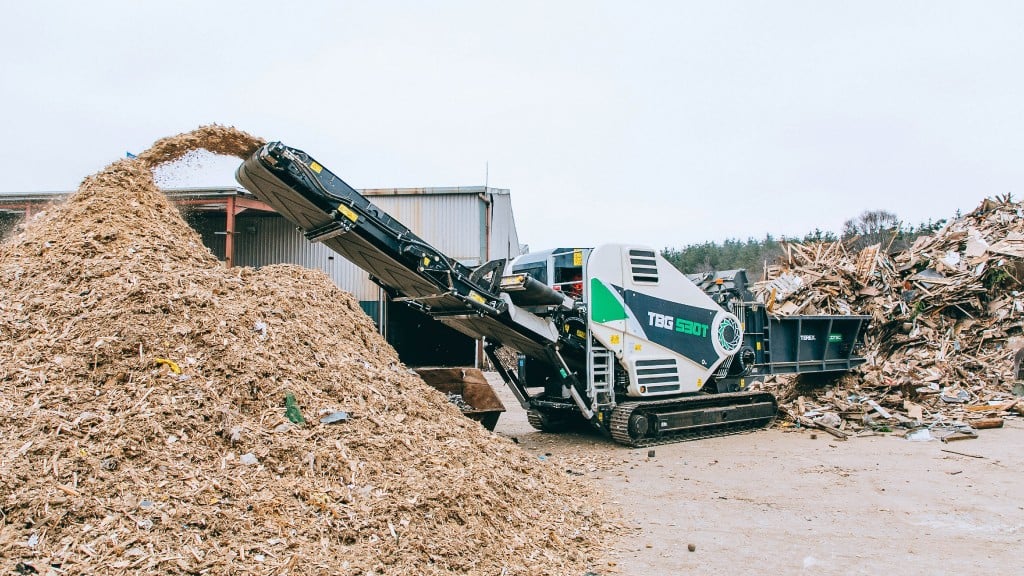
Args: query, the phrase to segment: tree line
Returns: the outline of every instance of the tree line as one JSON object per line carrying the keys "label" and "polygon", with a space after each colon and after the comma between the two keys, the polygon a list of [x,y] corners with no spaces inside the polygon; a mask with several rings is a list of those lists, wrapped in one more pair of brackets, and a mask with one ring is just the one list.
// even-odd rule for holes
{"label": "tree line", "polygon": [[687,245],[681,248],[669,247],[662,250],[663,256],[678,269],[686,273],[693,273],[744,268],[748,270],[748,278],[755,279],[760,278],[766,265],[774,263],[783,253],[782,243],[791,242],[809,243],[842,241],[850,251],[858,251],[867,246],[878,244],[888,253],[893,253],[909,248],[917,237],[935,232],[946,224],[947,219],[931,220],[915,225],[909,225],[900,220],[896,214],[883,210],[868,210],[853,218],[846,220],[840,234],[816,228],[800,237],[774,236],[767,233],[763,238],[729,239],[722,242],[706,242]]}

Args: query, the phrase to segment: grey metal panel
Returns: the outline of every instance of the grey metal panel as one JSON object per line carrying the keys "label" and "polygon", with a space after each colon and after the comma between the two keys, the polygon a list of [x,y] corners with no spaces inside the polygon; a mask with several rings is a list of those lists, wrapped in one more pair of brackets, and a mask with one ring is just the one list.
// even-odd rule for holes
{"label": "grey metal panel", "polygon": [[481,237],[481,216],[484,204],[477,194],[464,194],[425,194],[402,196],[371,196],[370,200],[422,238],[446,254],[468,265],[479,265],[486,256]]}
{"label": "grey metal panel", "polygon": [[14,232],[15,227],[23,220],[23,215],[19,214],[4,213],[3,211],[0,211],[0,241],[5,239]]}
{"label": "grey metal panel", "polygon": [[235,261],[237,265],[257,267],[273,264],[286,263],[295,264],[324,271],[341,288],[351,293],[360,301],[377,301],[379,289],[370,280],[366,273],[338,254],[321,244],[309,242],[295,226],[279,215],[247,216],[243,213],[236,218]]}
{"label": "grey metal panel", "polygon": [[492,209],[492,218],[490,234],[490,253],[487,260],[506,258],[510,261],[520,255],[519,242],[511,201],[511,197],[507,190],[499,190],[491,189]]}
{"label": "grey metal panel", "polygon": [[225,257],[225,236],[226,218],[224,213],[183,211],[182,216],[190,226],[200,234],[203,243],[219,260],[223,261]]}

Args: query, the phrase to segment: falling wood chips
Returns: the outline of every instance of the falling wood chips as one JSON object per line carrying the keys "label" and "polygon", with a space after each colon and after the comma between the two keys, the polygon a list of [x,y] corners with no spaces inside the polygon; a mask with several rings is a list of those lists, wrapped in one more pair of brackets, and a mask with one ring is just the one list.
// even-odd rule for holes
{"label": "falling wood chips", "polygon": [[1005,413],[1016,380],[1011,359],[1023,345],[1024,309],[1024,207],[1006,197],[985,200],[974,212],[950,222],[935,234],[919,237],[910,249],[890,256],[878,244],[851,255],[841,242],[818,244],[788,244],[785,259],[770,269],[769,279],[755,285],[754,292],[777,313],[865,314],[872,318],[864,353],[869,363],[858,373],[843,378],[836,386],[810,391],[784,388],[794,384],[780,378],[785,385],[774,390],[784,402],[801,393],[815,396],[807,408],[813,412],[843,415],[845,427],[856,430],[872,422],[880,425],[953,423],[990,425],[985,415]]}
{"label": "falling wood chips", "polygon": [[[618,526],[590,486],[532,457],[468,419],[402,365],[351,296],[337,289],[324,274],[293,266],[225,269],[155,186],[150,169],[199,148],[242,157],[254,151],[263,141],[231,128],[210,126],[159,142],[134,160],[122,160],[87,178],[67,202],[35,218],[0,248],[0,553],[3,569],[65,574],[447,574],[569,574],[586,572]],[[285,397],[292,393],[308,424],[294,425],[285,417]],[[331,425],[318,424],[320,415],[339,410],[352,414],[351,420]]]}

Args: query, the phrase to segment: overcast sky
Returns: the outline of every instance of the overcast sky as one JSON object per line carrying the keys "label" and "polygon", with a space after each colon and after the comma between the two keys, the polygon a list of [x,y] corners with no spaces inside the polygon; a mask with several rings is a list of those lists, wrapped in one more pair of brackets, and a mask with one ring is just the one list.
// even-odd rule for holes
{"label": "overcast sky", "polygon": [[[886,209],[913,223],[973,209],[985,196],[1011,192],[1020,197],[1024,181],[1024,2],[593,2],[137,2],[6,2],[0,24],[3,137],[0,141],[0,192],[66,190],[127,151],[139,152],[157,139],[216,121],[307,151],[356,188],[484,184],[511,189],[520,237],[533,248],[626,241],[662,247],[735,237],[802,234],[816,227],[834,231],[865,209]],[[213,162],[186,184],[232,184],[235,161]]]}

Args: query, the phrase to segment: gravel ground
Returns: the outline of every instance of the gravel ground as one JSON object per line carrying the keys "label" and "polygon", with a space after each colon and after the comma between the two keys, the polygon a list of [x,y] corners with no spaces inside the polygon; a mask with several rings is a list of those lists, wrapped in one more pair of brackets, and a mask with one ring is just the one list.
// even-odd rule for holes
{"label": "gravel ground", "polygon": [[1004,429],[980,431],[978,439],[953,442],[911,442],[895,435],[856,437],[844,442],[820,432],[771,430],[657,447],[652,458],[648,449],[624,448],[596,434],[547,434],[534,431],[526,421],[525,414],[497,376],[487,375],[507,407],[495,432],[515,438],[525,450],[576,475],[592,479],[623,509],[626,519],[638,528],[634,536],[619,541],[603,574],[655,575],[705,572],[735,574],[1018,574],[1024,533],[1024,420],[1008,420]]}

